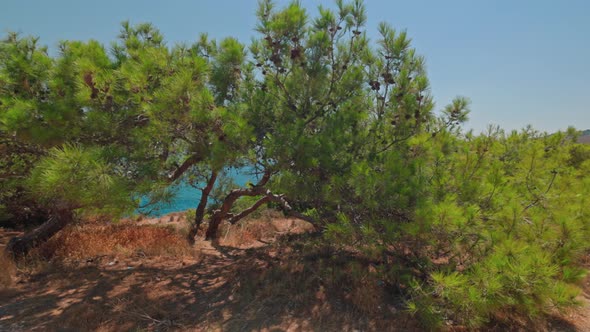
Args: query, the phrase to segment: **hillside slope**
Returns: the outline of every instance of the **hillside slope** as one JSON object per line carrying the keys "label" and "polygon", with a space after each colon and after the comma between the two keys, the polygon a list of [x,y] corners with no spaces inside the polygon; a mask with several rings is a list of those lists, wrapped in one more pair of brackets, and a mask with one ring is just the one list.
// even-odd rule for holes
{"label": "hillside slope", "polygon": [[579,143],[590,144],[590,129],[588,129],[581,132],[581,135],[578,140]]}

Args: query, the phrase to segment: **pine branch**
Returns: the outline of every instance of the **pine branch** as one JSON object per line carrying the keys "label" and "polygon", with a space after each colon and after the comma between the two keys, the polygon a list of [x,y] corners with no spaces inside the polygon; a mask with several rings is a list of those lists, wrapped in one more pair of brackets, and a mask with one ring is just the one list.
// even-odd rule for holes
{"label": "pine branch", "polygon": [[249,215],[255,211],[261,206],[266,203],[271,201],[271,197],[269,196],[264,196],[256,202],[253,205],[236,215],[232,215],[228,221],[232,224],[236,223],[240,220]]}
{"label": "pine branch", "polygon": [[192,155],[186,159],[174,172],[174,173],[169,176],[169,182],[173,182],[175,181],[183,175],[190,167],[199,162],[203,160],[203,156]]}

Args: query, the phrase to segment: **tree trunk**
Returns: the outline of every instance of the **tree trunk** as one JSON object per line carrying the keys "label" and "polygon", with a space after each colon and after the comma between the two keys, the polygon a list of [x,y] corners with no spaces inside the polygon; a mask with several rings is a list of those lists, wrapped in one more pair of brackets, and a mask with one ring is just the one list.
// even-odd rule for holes
{"label": "tree trunk", "polygon": [[316,231],[320,229],[318,222],[313,218],[305,215],[293,209],[283,195],[269,194],[271,200],[281,205],[281,207],[286,215],[292,216],[297,218],[309,222],[313,226]]}
{"label": "tree trunk", "polygon": [[272,197],[267,195],[268,196],[264,196],[256,202],[250,207],[246,209],[238,214],[230,217],[229,221],[232,225],[236,223],[240,220],[244,218],[255,211],[262,205],[268,202],[270,202]]}
{"label": "tree trunk", "polygon": [[253,196],[268,195],[268,190],[263,187],[269,180],[271,175],[270,170],[267,170],[257,184],[247,189],[236,189],[231,191],[225,198],[220,208],[220,209],[214,211],[213,215],[210,221],[209,226],[206,232],[206,239],[211,240],[216,238],[219,227],[223,219],[229,216],[230,210],[237,199],[243,196]]}
{"label": "tree trunk", "polygon": [[[267,189],[263,187],[269,180],[271,174],[268,170],[261,179],[258,184],[246,189],[236,189],[231,191],[225,198],[220,208],[214,212],[206,232],[206,239],[211,240],[216,239],[219,227],[224,218],[229,218],[230,224],[234,224],[254,211],[265,203],[272,201],[278,203],[286,214],[306,221],[313,225],[317,232],[320,228],[317,221],[312,218],[294,210],[283,195],[274,194]],[[263,196],[250,207],[236,215],[231,214],[230,211],[235,201],[243,196]]]}
{"label": "tree trunk", "polygon": [[191,245],[193,245],[195,241],[195,236],[196,236],[204,217],[209,195],[216,181],[218,175],[216,171],[213,171],[207,183],[206,187],[202,190],[202,194],[200,199],[199,204],[196,210],[194,223],[191,226],[188,236],[188,240]]}
{"label": "tree trunk", "polygon": [[256,186],[248,189],[237,189],[233,190],[228,194],[224,200],[220,209],[214,211],[213,215],[210,221],[209,226],[206,232],[206,239],[209,240],[215,239],[217,236],[217,232],[222,221],[224,219],[228,216],[231,209],[233,205],[237,199],[243,196],[257,196],[265,194],[266,188]]}
{"label": "tree trunk", "polygon": [[[209,225],[206,234],[206,239],[211,240],[216,238],[219,227],[223,219],[228,218],[231,224],[235,224],[241,219],[249,215],[265,203],[272,201],[278,203],[286,215],[294,217],[309,222],[314,228],[317,231],[321,229],[317,221],[313,218],[296,211],[293,209],[283,195],[272,194],[270,191],[261,187],[255,187],[248,189],[240,189],[234,190],[225,198],[221,208],[215,211]],[[239,197],[246,196],[260,196],[263,195],[260,199],[251,206],[238,214],[234,215],[228,212]]]}
{"label": "tree trunk", "polygon": [[216,238],[217,238],[217,236],[218,230],[222,220],[223,220],[223,217],[221,217],[221,214],[214,214],[209,223],[209,225],[206,232],[205,239],[208,240],[212,240]]}
{"label": "tree trunk", "polygon": [[[271,176],[270,170],[266,170],[266,172],[257,184],[247,189],[236,189],[231,191],[225,198],[220,209],[214,211],[213,215],[210,221],[209,226],[206,232],[206,239],[211,240],[216,239],[218,230],[221,223],[225,218],[229,218],[230,223],[234,224],[257,209],[263,204],[272,201],[278,203],[286,214],[306,221],[312,224],[317,232],[320,228],[317,221],[312,218],[294,210],[283,195],[274,194],[269,190],[264,187],[269,180]],[[231,214],[230,211],[235,201],[243,196],[264,196],[256,202],[250,207],[236,215]]]}
{"label": "tree trunk", "polygon": [[73,221],[73,214],[71,210],[60,210],[53,213],[47,221],[38,227],[22,236],[12,238],[9,242],[5,250],[8,255],[14,258],[24,256],[33,248],[41,244],[49,239],[54,235],[61,230],[68,224]]}

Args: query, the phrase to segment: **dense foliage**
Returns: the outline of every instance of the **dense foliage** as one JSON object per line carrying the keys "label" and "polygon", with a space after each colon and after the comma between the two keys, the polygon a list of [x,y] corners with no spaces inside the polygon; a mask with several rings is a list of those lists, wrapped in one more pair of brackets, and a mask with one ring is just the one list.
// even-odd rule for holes
{"label": "dense foliage", "polygon": [[[231,37],[216,43],[203,34],[195,44],[167,47],[159,31],[148,24],[123,24],[118,41],[108,50],[97,42],[63,42],[54,58],[33,39],[11,34],[0,44],[0,130],[1,170],[0,219],[31,221],[34,210],[43,218],[58,218],[66,210],[79,215],[85,213],[119,215],[133,211],[139,204],[138,197],[149,196],[151,204],[169,198],[169,188],[182,180],[203,190],[196,202],[189,242],[207,215],[209,222],[207,237],[214,238],[223,219],[233,224],[267,203],[314,224],[332,246],[346,250],[357,248],[378,259],[383,277],[406,297],[408,309],[433,325],[449,320],[477,326],[508,312],[532,317],[543,312],[575,304],[576,285],[585,274],[581,264],[587,249],[590,183],[590,148],[576,143],[576,132],[541,134],[530,129],[506,134],[496,127],[481,135],[461,132],[460,124],[468,119],[469,101],[460,96],[436,115],[425,70],[425,60],[412,49],[407,34],[380,23],[375,43],[367,38],[365,9],[361,1],[337,2],[334,10],[321,7],[313,19],[297,1],[279,10],[270,0],[259,2],[257,37],[247,48]],[[226,179],[234,169],[248,169],[257,181],[240,188]]]}
{"label": "dense foliage", "polygon": [[345,243],[365,243],[364,248],[373,254],[389,256],[394,264],[383,266],[383,272],[392,283],[400,285],[409,296],[408,305],[410,310],[432,324],[439,324],[448,319],[476,326],[502,315],[505,320],[515,314],[533,317],[545,312],[575,304],[579,291],[576,286],[587,273],[582,265],[587,254],[589,232],[590,148],[575,143],[575,132],[546,135],[529,129],[507,134],[496,128],[491,128],[488,132],[479,136],[446,131],[433,135],[418,135],[407,143],[413,158],[400,158],[399,152],[392,152],[382,164],[372,166],[383,170],[362,171],[352,178],[364,211],[371,216],[359,223],[345,215],[339,223],[328,226],[329,238]]}
{"label": "dense foliage", "polygon": [[[232,39],[223,40],[219,48],[204,37],[190,48],[182,45],[170,49],[165,47],[158,31],[147,23],[133,27],[124,23],[118,44],[114,44],[110,53],[97,42],[62,42],[58,57],[49,57],[46,48],[37,47],[37,40],[11,34],[2,42],[0,51],[1,131],[3,154],[2,195],[3,219],[20,217],[16,213],[26,200],[51,211],[51,205],[42,204],[49,192],[27,188],[25,179],[37,163],[45,158],[56,158],[50,149],[62,149],[63,154],[78,153],[90,155],[83,150],[89,150],[98,163],[110,165],[109,174],[127,185],[117,187],[129,196],[153,195],[153,202],[166,198],[166,187],[191,171],[217,170],[231,166],[239,158],[250,131],[243,126],[239,110],[229,111],[233,106],[224,107],[239,75],[224,72],[243,59],[242,46]],[[138,204],[126,199],[104,208],[130,211]],[[82,187],[93,190],[72,178],[68,183],[72,191]],[[58,168],[45,171],[58,173]],[[45,174],[49,176],[63,176],[63,174]],[[69,145],[76,149],[63,149]],[[208,55],[202,55],[206,48]]]}

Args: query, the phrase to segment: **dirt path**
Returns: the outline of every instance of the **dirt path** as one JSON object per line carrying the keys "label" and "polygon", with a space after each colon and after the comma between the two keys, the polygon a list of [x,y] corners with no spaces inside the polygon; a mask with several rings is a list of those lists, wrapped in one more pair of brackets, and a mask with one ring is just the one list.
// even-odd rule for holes
{"label": "dirt path", "polygon": [[[216,246],[200,240],[193,253],[182,258],[150,257],[138,254],[118,259],[112,256],[90,257],[67,263],[45,263],[30,273],[22,268],[12,289],[0,291],[0,331],[162,331],[169,330],[192,331],[287,331],[330,330],[340,331],[366,330],[372,320],[355,316],[336,299],[326,299],[323,294],[316,300],[315,290],[297,293],[289,288],[302,288],[296,284],[302,278],[301,273],[293,278],[289,271],[278,270],[279,274],[267,272],[281,263],[276,253],[262,242],[253,242],[253,248],[240,249]],[[286,228],[293,229],[293,222],[284,222]],[[312,295],[312,302],[301,296]],[[277,227],[278,234],[284,231],[281,227]],[[8,235],[1,240],[5,244]],[[390,330],[400,331],[397,327]]]}
{"label": "dirt path", "polygon": [[[384,309],[369,316],[356,314],[338,299],[312,290],[312,301],[301,298],[308,295],[295,291],[302,276],[290,275],[288,271],[282,274],[267,273],[281,264],[280,258],[271,248],[233,249],[215,246],[208,242],[199,242],[193,254],[182,258],[134,256],[119,260],[111,256],[92,257],[72,263],[67,266],[52,264],[40,269],[41,273],[21,273],[13,290],[0,291],[0,331],[163,331],[170,330],[193,331],[307,331],[311,330],[332,331],[417,331],[416,322],[407,321]],[[590,278],[581,299],[585,304],[582,310],[564,315],[549,325],[547,331],[590,331]],[[0,239],[4,244],[7,236]]]}
{"label": "dirt path", "polygon": [[222,254],[206,245],[201,249],[204,254],[177,260],[138,257],[119,262],[105,257],[83,263],[75,269],[51,267],[44,273],[27,276],[20,279],[15,290],[1,294],[0,317],[0,331],[55,331],[67,326],[70,331],[94,330],[117,331],[134,329],[139,327],[157,330],[169,328],[207,330],[220,330],[223,325],[230,325],[231,329],[243,323],[240,314],[232,304],[234,286],[232,282],[241,263],[239,258],[231,253]]}

